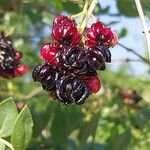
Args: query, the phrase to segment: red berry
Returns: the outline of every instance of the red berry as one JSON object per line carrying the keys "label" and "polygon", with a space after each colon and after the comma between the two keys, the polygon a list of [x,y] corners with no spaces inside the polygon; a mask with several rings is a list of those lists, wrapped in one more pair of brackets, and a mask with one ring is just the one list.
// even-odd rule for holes
{"label": "red berry", "polygon": [[49,62],[50,64],[55,65],[56,65],[56,58],[59,50],[57,46],[55,45],[57,44],[46,43],[48,44],[46,44],[41,48],[40,53],[43,59]]}
{"label": "red berry", "polygon": [[52,32],[52,37],[53,39],[61,44],[68,45],[76,45],[80,42],[81,38],[81,36],[78,31],[76,27],[72,25],[57,25],[53,27]]}
{"label": "red berry", "polygon": [[58,16],[54,21],[54,22],[52,30],[52,37],[55,41],[61,43],[59,44],[68,45],[76,45],[80,42],[81,38],[81,36],[77,28],[76,29],[76,25],[75,22],[69,19],[68,17],[64,16]]}
{"label": "red berry", "polygon": [[18,51],[16,51],[15,54],[15,58],[17,61],[21,61],[20,60],[22,57],[22,53]]}
{"label": "red berry", "polygon": [[15,77],[22,76],[28,72],[29,70],[29,69],[26,65],[22,64],[17,65],[19,66],[14,70],[14,75]]}
{"label": "red berry", "polygon": [[116,32],[113,32],[113,37],[110,42],[110,46],[113,47],[117,44],[118,40],[118,36]]}
{"label": "red berry", "polygon": [[115,45],[111,43],[115,41],[112,41],[112,40],[114,37],[114,35],[110,28],[105,27],[105,25],[103,23],[99,22],[92,24],[91,28],[88,28],[86,31],[87,39],[86,44],[89,48],[90,46],[94,46],[98,45],[96,46],[104,45],[108,46]]}
{"label": "red berry", "polygon": [[74,24],[76,27],[76,25],[75,21],[73,21],[69,18],[68,17],[63,15],[60,15],[56,17],[53,23],[53,26],[55,26],[59,24],[67,24],[65,25]]}
{"label": "red berry", "polygon": [[91,92],[96,94],[100,89],[101,87],[101,83],[99,79],[97,78],[99,77],[94,76],[89,78],[88,78],[86,82],[87,82],[87,86],[88,86]]}

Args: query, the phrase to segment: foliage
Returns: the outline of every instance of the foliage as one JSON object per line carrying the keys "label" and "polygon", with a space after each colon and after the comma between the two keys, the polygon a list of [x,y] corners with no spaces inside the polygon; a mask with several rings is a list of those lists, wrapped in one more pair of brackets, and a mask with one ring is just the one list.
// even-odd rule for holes
{"label": "foliage", "polygon": [[[15,150],[21,150],[25,149],[32,150],[64,150],[69,149],[74,150],[79,149],[84,150],[107,150],[132,149],[140,150],[138,149],[148,150],[150,142],[150,109],[149,105],[150,89],[150,82],[149,78],[133,76],[128,74],[126,68],[128,69],[130,65],[122,65],[116,72],[112,72],[107,66],[107,71],[98,73],[103,83],[103,87],[100,93],[90,97],[88,101],[84,105],[80,106],[73,105],[69,107],[65,107],[55,101],[45,92],[40,90],[37,83],[32,82],[31,74],[33,67],[42,63],[39,57],[39,50],[42,43],[49,42],[49,35],[53,19],[58,13],[75,14],[81,11],[83,6],[81,1],[74,3],[75,2],[64,0],[55,0],[51,1],[45,0],[2,0],[0,7],[0,29],[5,31],[7,34],[11,34],[15,45],[16,49],[21,50],[24,56],[23,60],[30,68],[30,73],[23,77],[10,80],[7,80],[0,78],[0,99],[2,100],[12,96],[14,100],[11,98],[1,102],[0,105],[0,139],[3,139],[11,144]],[[118,0],[116,4],[119,13],[118,16],[135,17],[138,15],[135,9],[135,6],[132,0],[124,1]],[[142,98],[138,104],[132,105],[125,104],[119,92],[121,88],[132,90],[136,90],[140,94]],[[95,10],[95,15],[109,15],[110,11],[110,7],[103,7],[98,5]],[[118,30],[120,38],[125,37],[128,33],[127,28],[119,29]],[[143,0],[142,2],[147,15],[149,16],[150,12],[148,8],[149,0]],[[0,140],[0,150],[5,149],[5,144]],[[110,19],[110,24],[117,23]],[[33,123],[34,121],[33,134],[32,129]],[[16,109],[15,102],[17,106]]]}
{"label": "foliage", "polygon": [[[1,126],[0,142],[1,148],[4,149],[5,145],[6,145],[13,150],[13,147],[15,150],[19,150],[22,149],[22,150],[26,149],[26,148],[30,141],[32,133],[33,122],[31,116],[30,112],[27,106],[26,105],[18,115],[18,112],[15,103],[12,98],[10,98],[0,103],[0,115],[1,121],[0,128]],[[3,139],[1,138],[5,138],[8,137],[11,142],[11,144]]]}

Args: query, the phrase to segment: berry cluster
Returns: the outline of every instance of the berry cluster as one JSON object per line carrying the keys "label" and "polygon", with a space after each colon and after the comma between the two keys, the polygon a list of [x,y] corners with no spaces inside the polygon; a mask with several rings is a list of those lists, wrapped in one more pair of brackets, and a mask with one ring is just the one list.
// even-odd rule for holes
{"label": "berry cluster", "polygon": [[123,103],[129,106],[136,106],[142,98],[140,94],[135,90],[131,90],[122,88],[119,90],[119,94],[123,101]]}
{"label": "berry cluster", "polygon": [[26,65],[22,64],[20,64],[20,59],[21,61],[22,56],[21,52],[17,51],[13,48],[12,43],[9,37],[4,35],[4,32],[0,32],[0,75],[1,77],[9,79],[12,78],[20,76],[22,76],[28,71],[28,67]]}
{"label": "berry cluster", "polygon": [[83,43],[82,37],[77,28],[77,23],[66,16],[62,16],[60,15],[54,20],[53,24],[52,33],[52,37],[55,43],[47,43],[41,48],[40,53],[42,58],[46,61],[45,64],[36,67],[33,72],[33,80],[41,83],[44,90],[53,92],[53,96],[66,105],[73,103],[79,104],[83,104],[88,96],[93,93],[97,93],[101,87],[101,83],[97,76],[97,70],[105,70],[105,62],[111,63],[111,54],[108,47],[113,47],[117,41],[117,35],[113,32],[112,32],[110,28],[105,27],[103,23],[99,22],[93,24],[90,28],[86,29],[86,34],[87,40]]}

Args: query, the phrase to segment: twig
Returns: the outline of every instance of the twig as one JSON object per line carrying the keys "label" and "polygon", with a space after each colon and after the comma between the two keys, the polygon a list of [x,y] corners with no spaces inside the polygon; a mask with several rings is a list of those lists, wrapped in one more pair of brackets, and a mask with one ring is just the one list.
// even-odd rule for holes
{"label": "twig", "polygon": [[127,58],[125,59],[112,59],[112,63],[115,62],[144,62],[140,59],[131,59]]}
{"label": "twig", "polygon": [[131,52],[137,56],[142,60],[149,65],[150,65],[150,61],[139,54],[132,49],[127,47],[120,43],[118,43],[118,45],[130,52]]}
{"label": "twig", "polygon": [[12,145],[12,144],[5,140],[1,138],[0,137],[0,142],[7,146],[8,147],[12,150],[15,150]]}
{"label": "twig", "polygon": [[25,97],[24,99],[26,100],[30,99],[41,92],[43,90],[42,87],[39,87],[37,88],[32,91],[26,96]]}
{"label": "twig", "polygon": [[82,32],[83,32],[87,24],[87,22],[91,16],[96,5],[97,5],[98,1],[99,0],[92,0],[92,2],[91,2],[88,10],[86,15],[85,16],[81,25]]}
{"label": "twig", "polygon": [[79,25],[81,25],[84,19],[85,13],[87,13],[87,12],[89,5],[89,0],[86,0],[82,11],[83,13],[80,17],[80,21]]}
{"label": "twig", "polygon": [[135,0],[135,2],[139,15],[140,18],[142,22],[144,30],[146,37],[148,49],[149,55],[149,62],[150,60],[150,41],[149,30],[145,19],[143,11],[140,0]]}

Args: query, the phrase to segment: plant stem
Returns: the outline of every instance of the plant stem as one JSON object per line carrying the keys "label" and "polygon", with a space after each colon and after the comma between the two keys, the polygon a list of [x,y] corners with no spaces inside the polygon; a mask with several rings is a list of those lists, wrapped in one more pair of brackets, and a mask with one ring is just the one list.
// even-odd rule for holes
{"label": "plant stem", "polygon": [[145,19],[143,11],[140,0],[135,0],[135,2],[139,15],[140,18],[142,22],[144,30],[146,37],[148,49],[149,55],[149,62],[150,60],[150,39],[148,27]]}
{"label": "plant stem", "polygon": [[81,24],[81,32],[82,34],[84,30],[90,17],[91,17],[94,9],[98,2],[98,0],[92,0],[90,4],[86,14],[85,15]]}
{"label": "plant stem", "polygon": [[37,88],[32,91],[26,96],[25,97],[24,99],[27,100],[31,99],[33,97],[38,94],[43,90],[42,87],[39,87]]}
{"label": "plant stem", "polygon": [[149,65],[150,65],[150,61],[139,54],[132,49],[127,47],[120,43],[118,43],[118,45],[130,52],[131,52],[137,56],[142,60]]}
{"label": "plant stem", "polygon": [[1,138],[0,137],[0,142],[4,144],[12,150],[15,150],[12,145],[12,144],[5,140]]}
{"label": "plant stem", "polygon": [[89,5],[89,0],[86,0],[84,5],[82,13],[83,13],[80,17],[80,23],[79,24],[81,25],[83,21],[84,17],[87,12]]}

